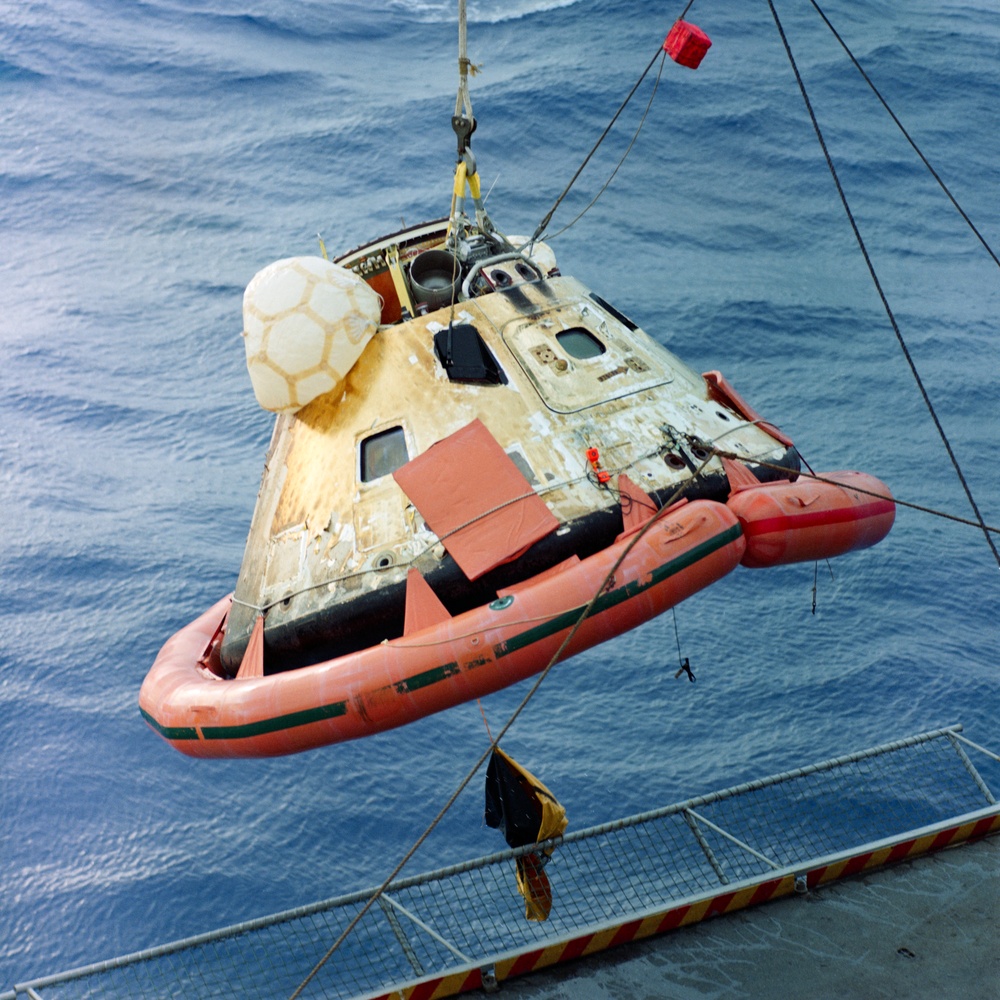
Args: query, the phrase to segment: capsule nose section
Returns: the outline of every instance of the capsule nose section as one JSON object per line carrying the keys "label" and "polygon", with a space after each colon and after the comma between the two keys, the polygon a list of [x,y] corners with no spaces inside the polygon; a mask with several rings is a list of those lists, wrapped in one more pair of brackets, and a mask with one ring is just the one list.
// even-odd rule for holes
{"label": "capsule nose section", "polygon": [[895,503],[888,487],[874,476],[855,471],[837,471],[801,477],[795,482],[774,482],[743,489],[731,496],[727,504],[740,520],[747,543],[742,565],[756,568],[836,557],[850,551],[874,546],[888,534],[895,519]]}

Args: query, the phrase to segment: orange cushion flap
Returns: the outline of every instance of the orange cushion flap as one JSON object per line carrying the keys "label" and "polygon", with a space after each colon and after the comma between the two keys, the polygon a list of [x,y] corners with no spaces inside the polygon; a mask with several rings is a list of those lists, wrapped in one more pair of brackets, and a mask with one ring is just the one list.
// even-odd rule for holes
{"label": "orange cushion flap", "polygon": [[558,521],[482,422],[476,419],[397,470],[393,477],[469,579],[473,580],[514,557],[558,527]]}

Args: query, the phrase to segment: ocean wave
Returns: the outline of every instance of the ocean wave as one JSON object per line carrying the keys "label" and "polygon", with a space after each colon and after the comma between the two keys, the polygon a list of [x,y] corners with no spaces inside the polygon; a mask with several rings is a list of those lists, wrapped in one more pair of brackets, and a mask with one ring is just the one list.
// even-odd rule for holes
{"label": "ocean wave", "polygon": [[[497,24],[520,20],[559,9],[573,6],[580,0],[508,0],[502,6],[491,0],[472,0],[467,7],[468,23]],[[457,6],[453,0],[388,0],[387,7],[390,12],[409,18],[427,23],[457,23]]]}
{"label": "ocean wave", "polygon": [[0,81],[7,83],[36,82],[44,80],[47,74],[39,70],[30,68],[19,63],[0,58]]}
{"label": "ocean wave", "polygon": [[238,36],[248,41],[323,45],[353,39],[370,41],[385,37],[396,30],[391,17],[373,18],[371,6],[354,0],[339,0],[335,5],[318,0],[302,0],[291,6],[266,4],[237,11],[211,8],[193,12],[185,8],[177,8],[172,15],[187,32],[195,29],[223,35],[231,39]]}

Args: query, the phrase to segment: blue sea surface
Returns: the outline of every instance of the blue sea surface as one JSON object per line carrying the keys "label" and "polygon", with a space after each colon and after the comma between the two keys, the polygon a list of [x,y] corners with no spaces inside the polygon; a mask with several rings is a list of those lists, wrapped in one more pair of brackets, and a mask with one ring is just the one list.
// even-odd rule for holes
{"label": "blue sea surface", "polygon": [[[283,256],[345,250],[384,232],[448,213],[451,186],[457,31],[452,0],[28,0],[0,5],[0,850],[0,987],[382,881],[451,794],[488,740],[475,702],[367,740],[271,761],[194,761],[172,751],[138,716],[137,690],[163,641],[234,587],[273,421],[251,394],[240,333],[242,289],[258,269]],[[968,518],[971,510],[888,321],[842,207],[766,2],[699,0],[689,14],[715,42],[697,72],[666,62],[649,115],[629,158],[593,208],[552,244],[563,272],[576,275],[700,371],[719,368],[759,411],[790,434],[813,469],[863,468],[885,480],[901,500]],[[820,566],[814,615],[812,564],[735,573],[676,609],[677,637],[698,681],[675,680],[679,648],[672,614],[555,668],[504,743],[562,799],[574,829],[957,721],[975,741],[999,749],[998,568],[980,530],[903,506],[891,535],[875,548]],[[776,0],[786,33],[884,292],[986,522],[1000,525],[1000,274],[806,0]],[[643,0],[471,0],[469,33],[476,153],[491,215],[505,232],[532,232],[655,52],[682,7]],[[1000,10],[993,0],[827,0],[825,12],[986,239],[1000,248]],[[500,835],[482,824],[482,783],[477,777],[409,865],[412,872],[501,848]],[[649,97],[655,69],[555,217],[554,232],[588,204],[623,154]],[[528,689],[521,684],[482,702],[495,732]]]}

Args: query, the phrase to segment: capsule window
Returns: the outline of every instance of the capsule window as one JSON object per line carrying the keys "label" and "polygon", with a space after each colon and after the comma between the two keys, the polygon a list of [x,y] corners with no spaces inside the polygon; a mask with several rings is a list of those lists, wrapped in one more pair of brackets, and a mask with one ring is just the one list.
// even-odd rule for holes
{"label": "capsule window", "polygon": [[556,338],[563,350],[572,357],[581,360],[597,357],[605,352],[606,348],[602,342],[588,330],[579,327],[562,330],[556,334]]}
{"label": "capsule window", "polygon": [[369,482],[391,474],[409,461],[404,432],[402,427],[393,427],[370,436],[360,442],[360,477],[362,482]]}

